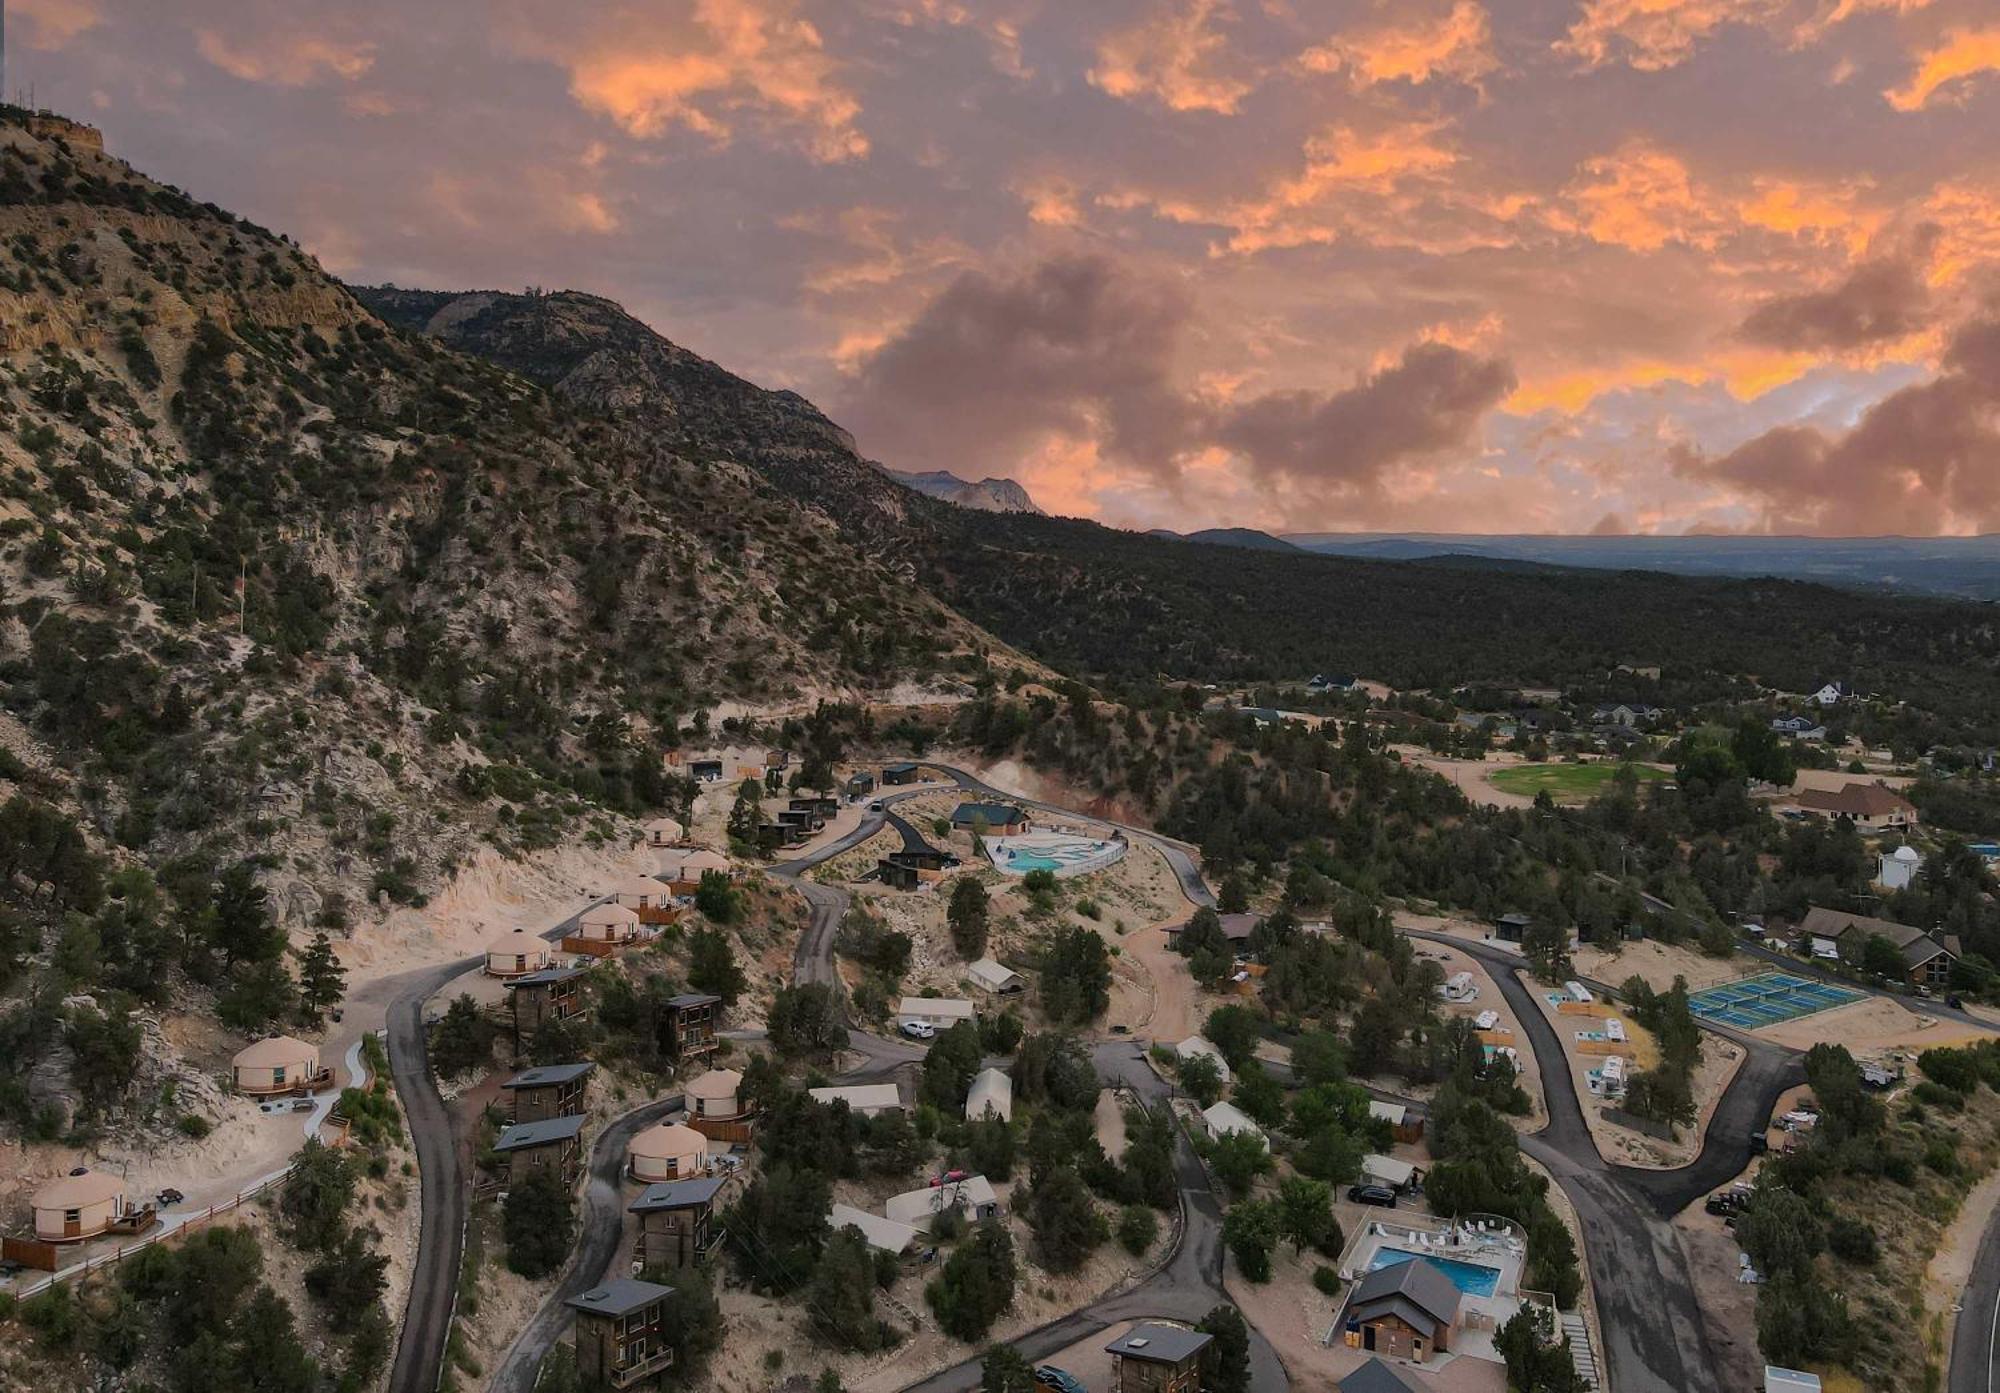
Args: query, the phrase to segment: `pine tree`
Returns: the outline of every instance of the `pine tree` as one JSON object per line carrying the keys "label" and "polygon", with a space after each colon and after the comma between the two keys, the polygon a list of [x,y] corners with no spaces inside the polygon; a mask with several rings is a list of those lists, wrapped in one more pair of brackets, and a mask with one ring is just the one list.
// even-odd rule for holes
{"label": "pine tree", "polygon": [[345,969],[334,952],[327,934],[321,930],[302,955],[298,974],[302,1013],[316,1026],[324,1014],[343,1000],[345,987]]}

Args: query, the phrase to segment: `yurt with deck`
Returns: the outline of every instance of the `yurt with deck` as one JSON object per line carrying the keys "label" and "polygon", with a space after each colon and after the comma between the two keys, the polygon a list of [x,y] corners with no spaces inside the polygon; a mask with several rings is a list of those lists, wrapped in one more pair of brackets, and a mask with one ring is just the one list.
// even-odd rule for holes
{"label": "yurt with deck", "polygon": [[80,1167],[68,1175],[50,1183],[31,1198],[36,1239],[49,1243],[81,1242],[107,1232],[127,1210],[126,1185],[121,1177]]}
{"label": "yurt with deck", "polygon": [[661,1123],[640,1132],[628,1143],[628,1169],[632,1179],[645,1183],[685,1179],[704,1174],[707,1168],[708,1140],[701,1133],[686,1125]]}
{"label": "yurt with deck", "polygon": [[232,1062],[233,1078],[236,1091],[252,1096],[283,1093],[316,1086],[322,1080],[323,1070],[317,1046],[283,1035],[256,1041],[237,1053]]}
{"label": "yurt with deck", "polygon": [[605,903],[585,912],[579,919],[576,936],[587,941],[617,945],[633,941],[640,933],[640,919],[635,911],[617,903]]}
{"label": "yurt with deck", "polygon": [[661,817],[649,821],[642,825],[648,847],[657,848],[666,848],[674,846],[682,840],[685,834],[684,826],[676,818]]}
{"label": "yurt with deck", "polygon": [[486,945],[484,972],[491,977],[505,979],[523,976],[546,969],[551,964],[551,945],[545,940],[518,928],[493,940]]}

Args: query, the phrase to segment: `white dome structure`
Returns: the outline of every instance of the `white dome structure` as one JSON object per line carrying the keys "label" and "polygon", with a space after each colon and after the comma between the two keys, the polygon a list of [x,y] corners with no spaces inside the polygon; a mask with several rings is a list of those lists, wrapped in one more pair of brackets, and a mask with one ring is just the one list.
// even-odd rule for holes
{"label": "white dome structure", "polygon": [[703,1174],[707,1168],[707,1139],[700,1133],[685,1125],[662,1123],[637,1133],[628,1145],[628,1166],[632,1179],[648,1183],[684,1179]]}

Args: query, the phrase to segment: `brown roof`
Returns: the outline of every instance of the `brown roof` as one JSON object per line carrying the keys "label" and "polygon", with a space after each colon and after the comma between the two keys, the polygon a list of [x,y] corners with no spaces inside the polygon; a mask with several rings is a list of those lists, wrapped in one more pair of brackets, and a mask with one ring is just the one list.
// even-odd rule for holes
{"label": "brown roof", "polygon": [[1858,817],[1880,817],[1899,812],[1914,812],[1914,805],[1880,782],[1849,782],[1837,791],[1810,789],[1801,790],[1794,796],[1799,807],[1831,814]]}
{"label": "brown roof", "polygon": [[1810,936],[1836,939],[1852,934],[1868,937],[1880,936],[1889,939],[1902,951],[1909,966],[1915,968],[1944,952],[1955,959],[1959,955],[1955,935],[1942,943],[1920,928],[1883,919],[1859,915],[1815,906],[1810,909],[1800,925],[1801,931]]}

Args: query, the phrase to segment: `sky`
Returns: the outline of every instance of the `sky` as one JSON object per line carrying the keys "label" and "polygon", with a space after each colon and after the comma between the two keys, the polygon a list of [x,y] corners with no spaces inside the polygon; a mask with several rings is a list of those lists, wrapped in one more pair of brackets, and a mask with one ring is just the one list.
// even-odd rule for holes
{"label": "sky", "polygon": [[1304,531],[1934,533],[2000,531],[2000,7],[1990,0],[409,0],[10,0],[8,88],[101,125],[114,154],[293,238],[343,279],[444,289],[576,288],[612,297],[671,339],[755,381],[805,393],[887,466],[1016,478],[1049,510],[1126,526]]}

